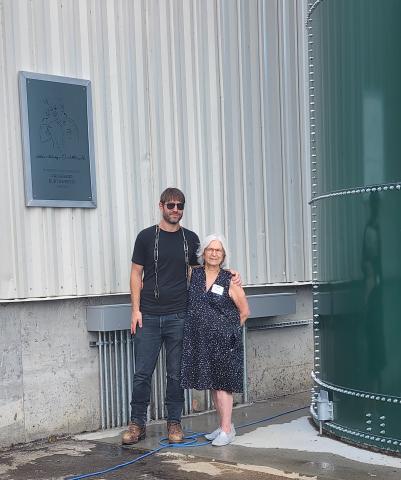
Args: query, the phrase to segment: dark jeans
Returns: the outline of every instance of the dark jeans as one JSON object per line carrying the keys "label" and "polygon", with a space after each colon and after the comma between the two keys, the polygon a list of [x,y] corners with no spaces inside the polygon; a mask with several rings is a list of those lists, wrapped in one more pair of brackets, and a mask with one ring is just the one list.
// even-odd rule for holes
{"label": "dark jeans", "polygon": [[152,376],[161,347],[164,341],[166,353],[167,385],[166,392],[167,421],[180,421],[184,402],[184,394],[180,384],[180,376],[184,322],[186,317],[186,311],[177,314],[159,315],[153,315],[143,314],[142,323],[142,328],[137,327],[134,339],[135,353],[135,368],[131,406],[131,421],[141,425],[146,424],[147,409],[150,399]]}

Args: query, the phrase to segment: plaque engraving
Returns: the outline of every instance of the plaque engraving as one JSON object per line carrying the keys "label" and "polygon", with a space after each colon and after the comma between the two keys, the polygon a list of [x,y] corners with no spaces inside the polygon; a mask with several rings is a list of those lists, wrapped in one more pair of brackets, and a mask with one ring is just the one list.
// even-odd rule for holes
{"label": "plaque engraving", "polygon": [[96,191],[91,94],[91,84],[88,80],[20,71],[19,79],[25,184],[26,206],[57,207],[73,207],[96,208]]}

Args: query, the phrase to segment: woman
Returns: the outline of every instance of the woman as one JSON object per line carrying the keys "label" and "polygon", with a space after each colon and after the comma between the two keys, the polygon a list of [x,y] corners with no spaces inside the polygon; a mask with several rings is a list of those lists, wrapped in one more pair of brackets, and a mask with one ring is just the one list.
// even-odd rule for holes
{"label": "woman", "polygon": [[231,421],[233,402],[233,392],[242,392],[243,384],[243,350],[241,329],[249,315],[249,309],[244,290],[231,282],[231,272],[222,268],[227,260],[227,248],[223,236],[214,234],[206,237],[198,252],[199,263],[204,265],[192,269],[189,293],[187,322],[184,327],[182,366],[182,379],[181,383],[184,388],[194,388],[198,390],[210,389],[215,407],[220,419],[220,427],[205,437],[215,446],[222,446],[231,443],[235,436],[235,430]]}

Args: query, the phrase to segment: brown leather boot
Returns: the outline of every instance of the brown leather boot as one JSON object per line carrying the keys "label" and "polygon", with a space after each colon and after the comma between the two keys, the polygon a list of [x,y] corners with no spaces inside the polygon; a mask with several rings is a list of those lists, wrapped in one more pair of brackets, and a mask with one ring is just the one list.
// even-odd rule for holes
{"label": "brown leather boot", "polygon": [[180,422],[174,421],[167,422],[168,439],[169,443],[178,443],[183,442],[184,436],[182,428]]}
{"label": "brown leather boot", "polygon": [[124,431],[122,434],[122,444],[135,444],[139,442],[141,440],[145,439],[146,435],[146,426],[141,426],[133,422],[130,422],[128,426],[128,430]]}

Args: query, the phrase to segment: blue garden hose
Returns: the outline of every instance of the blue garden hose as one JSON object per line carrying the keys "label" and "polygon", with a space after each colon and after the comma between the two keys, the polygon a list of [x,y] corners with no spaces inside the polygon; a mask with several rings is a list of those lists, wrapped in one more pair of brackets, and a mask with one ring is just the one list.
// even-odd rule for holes
{"label": "blue garden hose", "polygon": [[[203,433],[194,433],[184,437],[185,442],[181,443],[166,443],[167,438],[162,438],[159,442],[161,446],[150,451],[134,459],[97,472],[89,473],[66,478],[66,480],[79,480],[96,476],[112,472],[133,464],[166,448],[179,448],[198,447],[207,445],[211,443],[211,441],[198,442],[197,439],[204,436],[207,432]],[[251,422],[242,425],[236,426],[236,430],[260,423],[272,420],[285,415],[309,408],[309,406],[305,406],[299,408],[284,412],[273,416],[267,417]]]}

